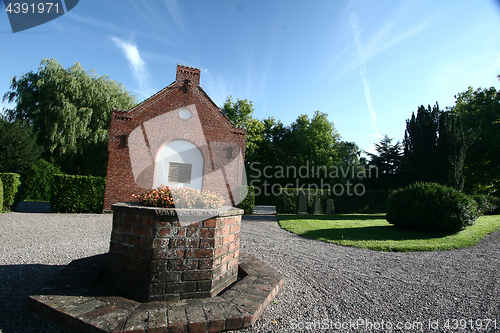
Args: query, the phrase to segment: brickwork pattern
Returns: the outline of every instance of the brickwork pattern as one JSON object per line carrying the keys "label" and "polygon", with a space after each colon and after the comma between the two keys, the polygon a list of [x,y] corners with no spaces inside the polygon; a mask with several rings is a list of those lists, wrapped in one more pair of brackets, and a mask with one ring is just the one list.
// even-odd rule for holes
{"label": "brickwork pattern", "polygon": [[[237,276],[240,238],[240,230],[242,210],[233,208],[220,214],[198,210],[180,210],[145,207],[122,203],[113,205],[113,225],[110,244],[109,259],[107,273],[108,289],[138,301],[160,301],[210,297],[214,296],[236,280]],[[196,213],[217,215],[198,222],[180,222],[177,214],[181,212],[199,218]]]}
{"label": "brickwork pattern", "polygon": [[36,295],[29,296],[27,302],[28,310],[36,316],[68,331],[75,332],[128,332],[132,333],[153,332],[218,332],[245,328],[253,325],[267,306],[273,300],[283,283],[283,278],[280,273],[269,267],[252,255],[241,253],[239,259],[239,266],[242,277],[231,289],[216,297],[205,299],[189,299],[167,302],[148,302],[142,303],[120,297],[109,295],[91,287],[91,282],[103,268],[103,265],[96,262],[97,256],[74,261],[59,273],[53,281],[48,282],[47,288]]}
{"label": "brickwork pattern", "polygon": [[[228,158],[227,146],[238,147],[238,151],[231,152],[233,157],[240,153],[244,159],[246,135],[246,129],[236,128],[225,116],[199,85],[200,75],[200,69],[177,65],[176,81],[138,105],[129,111],[116,110],[112,111],[108,147],[109,156],[108,160],[107,181],[105,193],[103,210],[109,211],[113,203],[130,201],[133,194],[138,194],[153,187],[154,163],[142,171],[139,182],[134,176],[129,148],[129,137],[134,130],[146,133],[149,129],[144,126],[148,121],[166,114],[172,114],[185,106],[196,110],[196,120],[201,126],[201,130],[194,133],[192,129],[194,122],[184,121],[180,118],[175,121],[170,121],[169,125],[162,131],[162,142],[156,145],[148,141],[152,138],[145,135],[145,145],[143,151],[133,152],[144,155],[144,160],[153,160],[161,147],[176,139],[183,139],[198,144],[204,159],[204,175],[214,174],[212,177],[203,177],[203,187],[218,192],[226,197],[229,190],[236,192],[235,186],[227,186],[226,182],[239,184],[241,177],[241,171],[234,168],[229,168],[224,180],[218,171]],[[226,204],[232,205],[230,198],[226,198]]]}

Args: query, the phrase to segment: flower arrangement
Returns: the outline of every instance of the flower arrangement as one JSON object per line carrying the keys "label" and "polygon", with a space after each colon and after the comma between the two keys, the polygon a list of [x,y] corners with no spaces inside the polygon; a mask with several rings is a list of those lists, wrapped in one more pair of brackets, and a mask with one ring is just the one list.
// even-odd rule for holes
{"label": "flower arrangement", "polygon": [[224,200],[222,196],[216,193],[209,191],[202,191],[190,188],[185,188],[169,187],[163,185],[157,188],[147,191],[139,195],[133,195],[132,198],[139,201],[144,206],[171,208],[203,209],[217,209],[223,206]]}

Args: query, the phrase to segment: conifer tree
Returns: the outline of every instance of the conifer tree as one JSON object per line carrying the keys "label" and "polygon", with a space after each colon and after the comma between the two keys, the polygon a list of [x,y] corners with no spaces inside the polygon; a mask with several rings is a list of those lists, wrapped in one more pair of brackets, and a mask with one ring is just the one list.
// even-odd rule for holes
{"label": "conifer tree", "polygon": [[427,109],[422,105],[418,108],[416,117],[413,112],[411,119],[407,120],[404,142],[404,167],[407,180],[410,184],[417,181],[430,182],[436,182],[438,178],[436,174],[436,163],[437,149],[439,117],[440,111],[437,103],[431,110],[430,104]]}
{"label": "conifer tree", "polygon": [[458,190],[462,190],[464,186],[463,168],[467,150],[474,140],[476,134],[472,132],[466,132],[459,116],[448,111],[441,111],[437,102],[432,109],[429,105],[427,109],[422,106],[418,108],[417,115],[413,114],[411,119],[407,121],[404,143],[404,166],[407,183],[422,182],[433,182],[452,187]]}

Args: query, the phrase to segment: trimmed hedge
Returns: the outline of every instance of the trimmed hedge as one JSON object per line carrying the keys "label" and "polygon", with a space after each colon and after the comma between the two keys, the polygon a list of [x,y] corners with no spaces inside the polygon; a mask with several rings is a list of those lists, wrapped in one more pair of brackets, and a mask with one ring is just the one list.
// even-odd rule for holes
{"label": "trimmed hedge", "polygon": [[10,210],[16,201],[19,188],[21,183],[20,179],[20,175],[15,173],[0,173],[0,177],[2,181],[3,187],[3,210]]}
{"label": "trimmed hedge", "polygon": [[0,176],[0,214],[2,213],[3,209],[3,184]]}
{"label": "trimmed hedge", "polygon": [[255,188],[252,186],[242,186],[240,192],[240,196],[244,195],[246,191],[246,197],[236,206],[239,208],[243,209],[245,215],[248,215],[253,213],[255,205]]}
{"label": "trimmed hedge", "polygon": [[[309,214],[313,214],[315,200],[320,200],[322,213],[325,211],[326,201],[329,197],[334,200],[334,210],[336,214],[364,213],[369,214],[386,212],[387,201],[390,191],[374,191],[368,190],[362,195],[349,195],[345,193],[339,196],[334,195],[332,191],[324,190],[306,189],[302,189],[308,196],[307,210]],[[293,188],[282,188],[279,195],[276,198],[276,205],[277,213],[292,214],[297,214],[298,192],[299,189]]]}
{"label": "trimmed hedge", "polygon": [[259,194],[261,195],[256,195],[255,197],[255,201],[256,205],[275,206],[276,204],[276,200],[277,196],[271,195],[265,195],[262,193]]}
{"label": "trimmed hedge", "polygon": [[475,201],[478,207],[478,209],[482,214],[489,215],[493,215],[500,214],[500,198],[490,195],[473,195],[472,197]]}
{"label": "trimmed hedge", "polygon": [[468,226],[473,224],[479,215],[476,202],[470,197],[454,189],[441,185],[433,183],[417,183],[395,191],[389,196],[386,220],[393,225],[410,229],[418,229],[431,231],[442,231],[454,233],[464,229]]}
{"label": "trimmed hedge", "polygon": [[334,196],[335,213],[344,214],[358,213],[367,214],[383,213],[387,212],[387,201],[391,191],[373,190],[366,190],[364,194],[360,196],[355,195],[349,196],[345,194],[337,197]]}
{"label": "trimmed hedge", "polygon": [[37,162],[30,166],[26,173],[23,175],[22,190],[24,199],[27,200],[50,201],[52,187],[54,180],[54,175],[61,173],[60,167],[40,158]]}
{"label": "trimmed hedge", "polygon": [[328,197],[328,191],[324,190],[307,189],[287,188],[281,188],[280,193],[275,199],[276,205],[276,209],[277,213],[292,214],[297,214],[298,210],[298,194],[299,190],[304,191],[306,194],[308,199],[307,202],[307,213],[313,213],[314,209],[314,204],[315,200],[319,199],[322,204],[322,210],[324,206],[324,203]]}
{"label": "trimmed hedge", "polygon": [[84,213],[98,213],[102,212],[106,179],[107,178],[101,177],[74,175],[65,175],[59,174],[54,176],[54,181],[52,189],[51,200],[50,200],[52,209],[57,212]]}
{"label": "trimmed hedge", "polygon": [[282,188],[279,195],[275,197],[275,204],[277,213],[290,214],[297,214],[298,197],[298,193],[297,189]]}

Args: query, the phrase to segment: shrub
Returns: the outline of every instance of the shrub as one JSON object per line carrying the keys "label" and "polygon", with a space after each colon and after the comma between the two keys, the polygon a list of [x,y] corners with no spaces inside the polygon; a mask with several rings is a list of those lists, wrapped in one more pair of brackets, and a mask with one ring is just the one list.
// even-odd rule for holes
{"label": "shrub", "polygon": [[2,181],[0,176],[0,214],[2,213],[3,209],[3,186]]}
{"label": "shrub", "polygon": [[236,206],[244,210],[244,214],[248,215],[253,213],[255,205],[255,188],[252,186],[242,186],[240,190],[240,196],[242,196],[246,194],[245,198]]}
{"label": "shrub", "polygon": [[276,204],[276,200],[277,196],[273,195],[265,195],[263,192],[265,191],[258,191],[261,193],[257,193],[255,196],[255,201],[256,205],[262,205],[275,206]]}
{"label": "shrub", "polygon": [[298,210],[297,203],[298,205],[298,194],[297,189],[287,188],[282,188],[279,195],[276,197],[275,201],[276,209],[277,213],[288,214],[296,214]]}
{"label": "shrub", "polygon": [[478,207],[478,210],[482,213],[486,215],[500,214],[500,198],[490,195],[473,195],[472,197],[475,201]]}
{"label": "shrub", "polygon": [[174,204],[171,191],[169,187],[165,186],[158,187],[160,188],[147,191],[139,195],[132,195],[132,199],[139,201],[143,206],[158,207],[169,208],[173,208]]}
{"label": "shrub", "polygon": [[15,173],[0,173],[0,177],[2,181],[3,187],[3,206],[5,210],[10,210],[11,206],[18,201],[18,195],[17,197],[19,187],[21,183],[20,179],[20,175]]}
{"label": "shrub", "polygon": [[133,199],[138,200],[142,205],[146,206],[170,208],[205,209],[217,209],[222,207],[224,200],[222,196],[216,193],[208,191],[201,191],[187,187],[180,188],[164,186],[159,187],[145,192],[139,195],[133,195]]}
{"label": "shrub", "polygon": [[389,223],[403,228],[451,232],[457,232],[474,223],[479,214],[477,208],[476,202],[468,196],[451,188],[433,183],[416,183],[414,184],[393,192],[389,197],[388,202],[388,208],[386,218]]}
{"label": "shrub", "polygon": [[220,195],[214,192],[208,191],[200,191],[195,189],[184,187],[180,188],[172,187],[171,189],[172,195],[174,202],[175,207],[179,208],[198,209],[216,209],[221,208],[224,203],[224,198]]}
{"label": "shrub", "polygon": [[333,198],[335,205],[335,213],[344,214],[359,213],[370,214],[387,212],[387,202],[390,191],[374,190],[366,190],[364,194],[360,196],[354,195],[349,195],[346,193],[340,196],[330,196]]}
{"label": "shrub", "polygon": [[84,212],[99,213],[102,211],[106,179],[101,177],[74,175],[65,175],[59,174],[54,176],[54,180],[52,190],[50,202],[53,210],[57,212],[84,213]]}
{"label": "shrub", "polygon": [[313,213],[314,209],[314,203],[316,200],[320,200],[322,209],[327,198],[329,194],[327,190],[306,189],[288,188],[281,188],[280,193],[276,198],[276,207],[277,213],[292,214],[296,214],[298,211],[298,194],[299,190],[305,192],[307,197],[307,209],[308,213]]}
{"label": "shrub", "polygon": [[27,200],[50,201],[51,191],[54,180],[54,175],[61,173],[59,166],[53,164],[48,162],[43,159],[40,159],[28,168],[27,172],[23,175],[22,190],[24,199]]}
{"label": "shrub", "polygon": [[[343,214],[358,213],[379,213],[386,212],[387,199],[389,195],[390,191],[373,191],[367,190],[362,196],[343,194],[339,196],[335,195],[333,191],[323,190],[317,190],[313,189],[309,190],[307,189],[300,189],[305,191],[308,196],[308,213],[313,213],[314,200],[320,200],[323,212],[326,200],[331,197],[334,201],[335,213]],[[280,193],[276,198],[276,208],[278,213],[293,214],[297,214],[298,189],[294,188],[282,188]]]}

